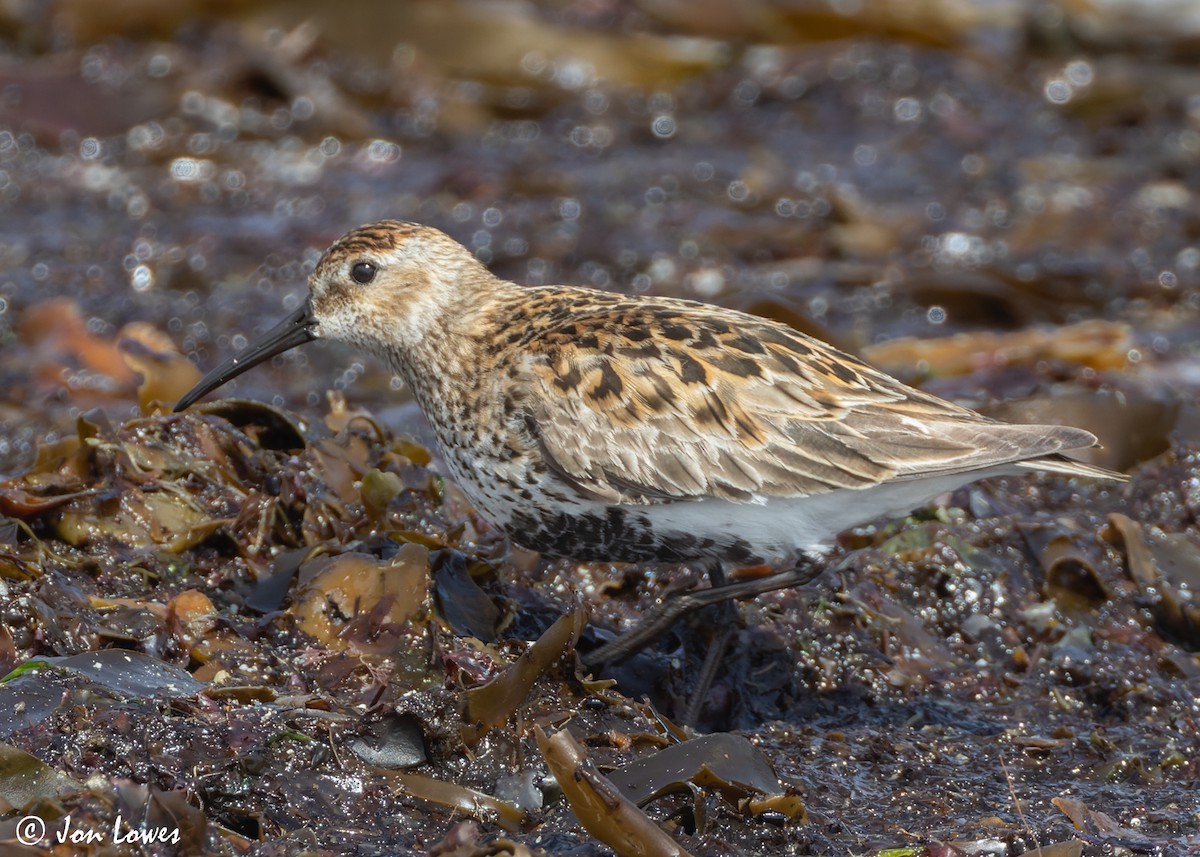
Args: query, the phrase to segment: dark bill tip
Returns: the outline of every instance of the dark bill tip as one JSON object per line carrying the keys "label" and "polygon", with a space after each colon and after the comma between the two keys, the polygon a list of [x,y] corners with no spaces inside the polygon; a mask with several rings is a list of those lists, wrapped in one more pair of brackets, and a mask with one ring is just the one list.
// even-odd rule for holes
{"label": "dark bill tip", "polygon": [[239,354],[224,361],[208,373],[173,406],[175,413],[184,410],[204,395],[256,365],[265,361],[276,355],[317,338],[314,329],[316,322],[310,302],[306,301],[302,306],[264,334],[261,338]]}

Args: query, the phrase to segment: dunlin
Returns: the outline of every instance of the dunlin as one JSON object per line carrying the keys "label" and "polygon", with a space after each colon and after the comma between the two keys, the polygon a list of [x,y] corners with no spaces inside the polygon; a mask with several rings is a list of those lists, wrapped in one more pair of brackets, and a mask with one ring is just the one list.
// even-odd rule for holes
{"label": "dunlin", "polygon": [[788,567],[827,548],[837,532],[878,517],[907,512],[960,485],[985,477],[1041,470],[1074,476],[1124,478],[1061,454],[1095,446],[1094,435],[1072,427],[1003,424],[903,384],[849,355],[778,323],[712,305],[662,297],[634,297],[569,286],[524,287],[496,278],[461,245],[434,228],[383,220],[352,231],[329,247],[312,273],[308,300],[253,345],[208,373],[175,407],[178,411],[231,378],[278,353],[314,339],[344,340],[383,359],[408,384],[434,431],[451,475],[482,513],[532,551],[584,560],[715,563]]}

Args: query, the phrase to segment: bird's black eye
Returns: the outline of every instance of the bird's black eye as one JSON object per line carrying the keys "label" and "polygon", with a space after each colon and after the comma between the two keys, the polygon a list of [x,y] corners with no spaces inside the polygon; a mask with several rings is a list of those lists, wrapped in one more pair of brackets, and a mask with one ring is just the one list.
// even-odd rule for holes
{"label": "bird's black eye", "polygon": [[368,284],[375,278],[377,271],[376,266],[369,262],[356,262],[351,269],[351,276],[356,283],[363,284]]}

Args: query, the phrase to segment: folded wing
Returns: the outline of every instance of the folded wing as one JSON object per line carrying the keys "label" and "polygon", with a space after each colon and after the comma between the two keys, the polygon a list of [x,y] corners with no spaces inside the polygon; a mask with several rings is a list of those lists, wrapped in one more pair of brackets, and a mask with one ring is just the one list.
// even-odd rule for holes
{"label": "folded wing", "polygon": [[1122,478],[1116,474],[1061,457],[1059,453],[1096,445],[1092,434],[1071,427],[1003,424],[906,386],[879,371],[812,338],[772,322],[699,304],[666,301],[657,306],[598,308],[594,319],[573,319],[568,336],[549,332],[527,349],[509,379],[517,380],[510,413],[557,474],[586,496],[615,503],[654,503],[706,497],[757,503],[773,497],[799,497],[843,488],[860,489],[888,481],[979,470],[1010,464],[1082,475]]}

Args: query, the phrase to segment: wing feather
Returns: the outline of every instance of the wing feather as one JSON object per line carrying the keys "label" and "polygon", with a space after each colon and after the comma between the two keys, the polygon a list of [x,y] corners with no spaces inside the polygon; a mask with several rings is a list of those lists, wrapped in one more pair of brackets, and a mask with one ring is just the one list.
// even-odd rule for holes
{"label": "wing feather", "polygon": [[860,489],[888,481],[976,470],[1033,459],[1029,466],[1095,475],[1108,473],[1058,456],[1062,452],[1096,445],[1093,435],[1075,428],[1002,424],[907,386],[852,357],[782,325],[729,310],[665,299],[655,305],[613,303],[596,307],[593,317],[572,316],[569,336],[549,329],[522,351],[519,364],[507,375],[514,406],[550,466],[588,496],[621,503],[656,503],[709,496],[749,503],[771,497],[798,497],[843,488]]}

